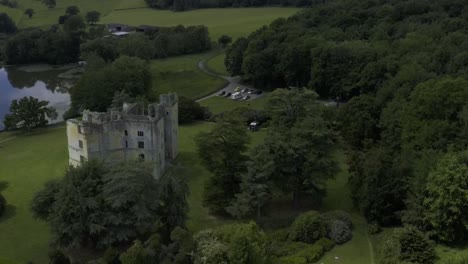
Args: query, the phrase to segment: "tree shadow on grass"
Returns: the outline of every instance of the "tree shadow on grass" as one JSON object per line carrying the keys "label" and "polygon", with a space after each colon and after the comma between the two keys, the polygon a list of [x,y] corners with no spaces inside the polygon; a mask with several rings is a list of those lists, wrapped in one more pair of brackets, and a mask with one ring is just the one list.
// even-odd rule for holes
{"label": "tree shadow on grass", "polygon": [[1,192],[8,188],[9,184],[8,182],[4,181],[0,181],[0,192]]}
{"label": "tree shadow on grass", "polygon": [[1,216],[0,217],[0,223],[9,219],[15,216],[16,214],[16,206],[9,204],[7,204],[6,207],[4,214]]}

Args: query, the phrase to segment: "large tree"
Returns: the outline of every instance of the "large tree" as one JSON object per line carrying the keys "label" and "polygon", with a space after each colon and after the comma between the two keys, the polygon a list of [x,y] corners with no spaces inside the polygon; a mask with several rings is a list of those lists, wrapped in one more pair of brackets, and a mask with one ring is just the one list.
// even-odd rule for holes
{"label": "large tree", "polygon": [[135,57],[122,56],[113,62],[100,69],[88,69],[79,81],[71,90],[72,107],[76,109],[88,109],[96,111],[105,111],[111,105],[113,96],[116,92],[125,91],[129,96],[134,97],[142,96],[151,97],[151,75],[148,64],[140,59]]}
{"label": "large tree", "polygon": [[94,24],[98,22],[99,22],[101,13],[97,11],[90,11],[86,13],[86,22],[89,24]]}
{"label": "large tree", "polygon": [[17,30],[17,28],[15,24],[11,18],[5,13],[0,13],[0,33],[4,33],[8,34],[15,33]]}
{"label": "large tree", "polygon": [[448,153],[438,161],[436,168],[429,173],[425,190],[425,198],[423,204],[423,211],[424,219],[430,227],[432,235],[439,240],[445,242],[455,242],[464,241],[468,236],[468,160],[460,153]]}
{"label": "large tree", "polygon": [[144,60],[149,60],[153,58],[155,54],[155,48],[153,43],[146,35],[142,34],[132,34],[119,41],[117,48],[119,54],[122,55],[137,57]]}
{"label": "large tree", "polygon": [[168,224],[173,226],[177,224],[183,225],[187,208],[186,203],[186,189],[184,183],[176,178],[163,180],[162,184],[153,178],[151,165],[140,162],[121,163],[108,167],[99,162],[92,160],[77,167],[69,167],[64,178],[59,182],[47,185],[46,189],[35,195],[32,208],[35,216],[49,222],[56,244],[61,247],[75,247],[106,248],[112,245],[121,245],[140,238],[145,238],[157,228],[156,223]]}
{"label": "large tree", "polygon": [[5,116],[4,124],[6,129],[9,130],[20,128],[24,130],[29,131],[37,127],[43,126],[47,124],[46,116],[49,117],[56,117],[56,113],[55,109],[47,106],[50,103],[47,101],[40,101],[39,99],[32,97],[24,97],[19,100],[13,100],[11,104],[9,109],[10,113]]}
{"label": "large tree", "polygon": [[68,6],[66,9],[65,13],[70,16],[76,15],[80,13],[80,11],[78,7],[76,6]]}
{"label": "large tree", "polygon": [[212,174],[205,187],[204,194],[204,204],[210,208],[213,212],[220,213],[224,213],[226,208],[234,198],[235,194],[239,191],[240,176],[246,169],[245,161],[248,159],[244,153],[247,149],[247,144],[249,140],[246,129],[242,123],[238,120],[230,118],[225,118],[219,120],[210,132],[204,132],[199,134],[195,139],[197,144],[198,152],[203,164]]}

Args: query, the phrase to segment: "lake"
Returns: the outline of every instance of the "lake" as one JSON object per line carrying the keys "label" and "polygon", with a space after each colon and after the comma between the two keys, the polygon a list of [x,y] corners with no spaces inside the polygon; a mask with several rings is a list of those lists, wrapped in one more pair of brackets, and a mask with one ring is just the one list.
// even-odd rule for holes
{"label": "lake", "polygon": [[57,110],[58,116],[56,120],[48,120],[51,124],[63,121],[62,115],[70,107],[70,96],[67,90],[73,85],[82,70],[75,65],[70,65],[57,67],[53,67],[48,65],[28,65],[30,66],[0,68],[0,131],[4,129],[3,121],[5,115],[9,113],[9,107],[12,100],[21,98],[27,96],[31,96],[43,100],[49,101],[49,107],[53,107]]}

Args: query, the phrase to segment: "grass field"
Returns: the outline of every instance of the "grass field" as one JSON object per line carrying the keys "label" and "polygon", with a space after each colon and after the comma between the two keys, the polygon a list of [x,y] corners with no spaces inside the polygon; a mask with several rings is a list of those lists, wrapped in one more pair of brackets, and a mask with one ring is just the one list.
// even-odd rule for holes
{"label": "grass field", "polygon": [[206,25],[214,42],[222,35],[227,34],[235,39],[242,36],[246,36],[250,33],[280,17],[288,17],[300,10],[296,8],[287,8],[267,7],[265,8],[226,8],[200,9],[184,12],[174,12],[166,10],[157,10],[146,8],[122,10],[115,10],[102,18],[102,23],[121,23],[133,25],[143,25],[174,26],[179,24],[186,25]]}
{"label": "grass field", "polygon": [[247,107],[258,110],[263,109],[265,104],[267,101],[267,97],[266,95],[257,99],[248,101],[240,100],[233,100],[228,98],[222,97],[217,97],[219,96],[209,98],[200,102],[201,105],[204,106],[209,107],[212,113],[217,114],[226,111],[232,110],[238,107]]}
{"label": "grass field", "polygon": [[225,55],[224,51],[223,53],[213,57],[208,60],[207,60],[206,64],[209,70],[210,70],[220,75],[228,76],[230,75],[227,71],[224,63]]}
{"label": "grass field", "polygon": [[178,95],[196,99],[213,93],[225,86],[226,82],[224,79],[208,75],[204,73],[197,68],[198,61],[209,56],[209,52],[204,54],[198,54],[174,57],[166,59],[162,59],[152,60],[150,65],[153,76],[153,86],[156,94],[171,92],[177,92]]}
{"label": "grass field", "polygon": [[[61,176],[67,167],[67,153],[65,128],[50,128],[41,130],[30,135],[17,137],[0,144],[0,182],[6,182],[7,186],[2,192],[9,204],[5,215],[0,218],[0,257],[0,263],[9,263],[8,260],[24,263],[31,260],[35,263],[47,263],[46,258],[50,236],[47,225],[43,222],[33,219],[30,209],[30,204],[33,194],[42,187],[45,182]],[[13,135],[0,136],[0,141],[9,138]]]}
{"label": "grass field", "polygon": [[[82,14],[84,14],[89,11],[95,10],[100,12],[103,17],[114,9],[119,4],[121,0],[108,0],[104,1],[86,0],[75,0],[57,1],[57,6],[51,9],[47,8],[41,1],[35,0],[18,0],[21,17],[16,20],[18,26],[22,28],[34,26],[38,26],[41,27],[56,24],[59,16],[63,15],[67,6],[75,5],[78,6]],[[23,15],[24,10],[31,7],[35,12],[32,18],[29,18],[25,15]]]}
{"label": "grass field", "polygon": [[[58,22],[58,17],[64,14],[67,6],[75,5],[78,6],[82,14],[92,10],[100,11],[101,15],[101,19],[100,23],[121,23],[133,25],[155,25],[159,26],[192,25],[206,25],[209,29],[211,36],[214,42],[223,34],[227,34],[231,36],[235,39],[242,36],[246,36],[250,33],[262,26],[268,24],[275,19],[281,17],[288,17],[300,10],[296,8],[267,7],[265,8],[246,8],[200,9],[183,12],[174,12],[167,10],[158,10],[147,8],[144,0],[108,0],[104,1],[84,0],[71,0],[57,1],[57,6],[51,9],[47,8],[40,0],[18,0],[18,8],[13,9],[0,6],[0,12],[5,12],[10,15],[20,28],[33,27],[47,27]],[[27,8],[31,8],[36,12],[31,19],[22,14]]]}

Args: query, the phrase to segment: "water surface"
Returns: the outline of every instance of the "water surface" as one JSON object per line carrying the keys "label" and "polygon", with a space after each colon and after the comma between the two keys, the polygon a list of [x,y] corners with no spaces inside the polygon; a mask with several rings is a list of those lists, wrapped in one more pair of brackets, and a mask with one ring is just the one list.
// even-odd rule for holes
{"label": "water surface", "polygon": [[54,68],[43,64],[42,66],[8,67],[4,68],[0,68],[0,131],[4,129],[3,119],[5,115],[9,113],[9,107],[12,100],[21,98],[27,96],[31,96],[43,100],[49,101],[49,107],[53,107],[57,110],[58,116],[54,121],[49,119],[49,123],[55,123],[63,121],[62,115],[70,107],[70,98],[68,91],[77,76],[72,74],[72,76],[65,74],[70,71],[70,67],[64,67]]}

